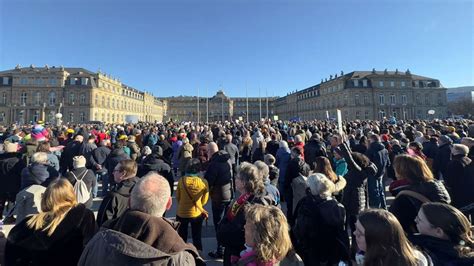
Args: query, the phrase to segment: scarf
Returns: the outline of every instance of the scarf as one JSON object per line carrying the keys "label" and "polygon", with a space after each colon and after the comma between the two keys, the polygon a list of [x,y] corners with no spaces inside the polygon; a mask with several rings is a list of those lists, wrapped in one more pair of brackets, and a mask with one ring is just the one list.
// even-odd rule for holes
{"label": "scarf", "polygon": [[232,221],[238,213],[242,207],[249,199],[252,195],[251,193],[244,193],[246,194],[242,194],[232,205],[227,214],[227,217],[229,221]]}

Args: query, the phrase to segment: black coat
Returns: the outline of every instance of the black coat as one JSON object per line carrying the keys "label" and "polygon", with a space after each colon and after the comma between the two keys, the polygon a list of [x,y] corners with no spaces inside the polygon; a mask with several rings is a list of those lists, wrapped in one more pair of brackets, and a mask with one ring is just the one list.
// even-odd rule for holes
{"label": "black coat", "polygon": [[304,147],[304,156],[306,163],[311,166],[315,161],[317,157],[322,156],[327,157],[327,153],[323,143],[315,139],[311,139]]}
{"label": "black coat", "polygon": [[[74,186],[76,183],[76,178],[77,178],[80,179],[82,178],[86,185],[88,190],[91,194],[91,196],[88,201],[84,203],[87,208],[93,207],[92,206],[93,201],[92,190],[95,185],[96,185],[97,181],[95,175],[92,170],[85,168],[87,167],[82,167],[73,170],[67,173],[68,174],[64,177]],[[73,173],[77,177],[75,178],[73,175]]]}
{"label": "black coat", "polygon": [[305,265],[320,265],[320,263],[326,261],[336,265],[340,261],[347,261],[349,258],[349,238],[345,228],[346,221],[345,210],[342,204],[331,198],[325,199],[318,196],[308,195],[299,202],[295,210],[296,216],[295,224],[292,231],[294,236],[295,247],[297,251],[303,258]]}
{"label": "black coat", "polygon": [[134,177],[133,178],[127,179],[118,184],[116,184],[113,188],[104,198],[99,208],[97,216],[97,223],[100,227],[105,221],[115,219],[125,212],[129,206],[129,200],[131,192],[138,180],[138,178]]}
{"label": "black coat", "polygon": [[419,247],[422,251],[427,253],[430,257],[433,262],[434,266],[454,265],[459,266],[470,266],[474,265],[474,257],[462,257],[456,249],[455,245],[448,240],[439,239],[431,236],[423,235],[415,234],[417,235],[410,235],[409,239],[415,246]]}
{"label": "black coat", "polygon": [[451,152],[452,144],[448,143],[439,146],[439,148],[436,156],[433,163],[433,172],[436,178],[439,179],[441,173],[443,177],[444,176],[446,175],[446,171],[447,167],[448,164],[451,159]]}
{"label": "black coat", "polygon": [[390,165],[390,161],[387,149],[385,147],[382,143],[378,142],[375,142],[371,143],[366,153],[367,157],[376,165],[377,169],[377,171],[375,175],[377,177],[381,177],[384,175],[386,167]]}
{"label": "black coat", "polygon": [[79,204],[68,212],[51,236],[47,236],[47,231],[30,229],[27,225],[27,222],[31,217],[26,218],[14,227],[9,233],[5,250],[5,266],[13,265],[17,266],[26,265],[77,265],[82,252],[87,243],[97,231],[97,227],[93,212],[85,207],[83,204]]}
{"label": "black coat", "polygon": [[452,205],[457,208],[461,208],[466,206],[474,202],[474,193],[471,191],[474,187],[474,164],[472,160],[466,157],[453,156],[453,160],[448,163],[446,171],[446,176],[444,176],[444,180],[447,188],[450,193],[452,200]]}
{"label": "black coat", "polygon": [[377,171],[377,167],[372,162],[369,166],[365,167],[359,165],[355,162],[346,145],[342,144],[339,146],[341,150],[342,154],[348,165],[348,171],[345,177],[347,184],[344,190],[342,203],[346,209],[347,215],[358,215],[366,206],[365,185],[364,181],[370,176],[375,175]]}
{"label": "black coat", "polygon": [[0,198],[9,200],[14,201],[16,194],[20,191],[21,183],[21,171],[26,167],[26,163],[21,154],[17,153],[5,153],[0,155]]}
{"label": "black coat", "polygon": [[232,198],[232,167],[230,161],[230,155],[226,152],[221,150],[213,154],[209,161],[208,168],[204,176],[208,183],[210,191],[210,195],[211,201],[217,203],[230,201]]}
{"label": "black coat", "polygon": [[142,177],[151,171],[155,171],[167,179],[171,189],[171,193],[172,191],[173,193],[174,179],[172,171],[171,166],[164,161],[161,156],[158,155],[153,153],[149,155],[144,159],[142,164],[138,166],[138,172],[137,176]]}
{"label": "black coat", "polygon": [[[389,209],[397,218],[407,234],[417,233],[415,219],[422,204],[421,201],[410,196],[404,195],[398,195],[392,203]],[[434,180],[435,181],[424,182],[417,184],[412,184],[404,188],[403,190],[410,190],[418,193],[426,197],[432,202],[450,203],[451,201],[450,197],[444,185],[440,181]]]}
{"label": "black coat", "polygon": [[21,171],[21,185],[20,190],[28,187],[32,185],[42,185],[46,187],[54,180],[59,177],[59,173],[52,167],[48,165],[36,163],[34,163],[29,166],[25,168]]}

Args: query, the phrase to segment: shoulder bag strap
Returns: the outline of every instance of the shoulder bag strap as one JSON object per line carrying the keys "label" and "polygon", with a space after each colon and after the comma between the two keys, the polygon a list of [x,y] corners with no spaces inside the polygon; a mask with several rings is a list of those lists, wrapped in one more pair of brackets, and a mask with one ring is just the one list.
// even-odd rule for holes
{"label": "shoulder bag strap", "polygon": [[181,180],[182,185],[189,199],[192,201],[196,208],[200,210],[203,214],[206,220],[207,220],[209,215],[207,211],[200,205],[197,202],[198,199],[194,200],[185,184],[185,177],[182,177]]}
{"label": "shoulder bag strap", "polygon": [[421,194],[417,192],[409,190],[404,190],[398,193],[396,198],[397,198],[402,195],[410,196],[411,197],[417,199],[423,203],[432,202],[428,198]]}

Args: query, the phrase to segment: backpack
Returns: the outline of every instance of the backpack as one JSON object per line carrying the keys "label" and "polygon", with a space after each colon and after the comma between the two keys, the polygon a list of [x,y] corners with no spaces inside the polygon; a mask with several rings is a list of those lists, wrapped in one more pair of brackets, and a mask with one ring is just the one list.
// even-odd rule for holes
{"label": "backpack", "polygon": [[78,179],[74,173],[70,172],[73,176],[75,178],[76,182],[73,187],[76,198],[79,203],[85,203],[90,199],[91,195],[91,194],[88,190],[87,186],[83,179],[87,173],[88,172],[87,168],[82,175],[80,179]]}

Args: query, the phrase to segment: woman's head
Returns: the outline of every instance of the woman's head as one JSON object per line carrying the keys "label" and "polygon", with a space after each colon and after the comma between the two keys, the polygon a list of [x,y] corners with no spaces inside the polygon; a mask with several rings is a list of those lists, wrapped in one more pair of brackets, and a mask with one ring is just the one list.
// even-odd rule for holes
{"label": "woman's head", "polygon": [[263,179],[256,166],[246,162],[243,162],[240,166],[235,180],[236,184],[236,189],[243,193],[250,193],[258,195],[262,194],[264,191],[264,183]]}
{"label": "woman's head", "polygon": [[38,152],[42,152],[49,153],[50,151],[50,147],[51,149],[50,143],[48,141],[44,141],[39,143],[36,151]]}
{"label": "woman's head", "polygon": [[388,211],[379,209],[370,209],[360,214],[356,223],[356,229],[354,233],[358,246],[361,250],[366,252],[365,259],[365,265],[386,265],[389,261],[391,265],[416,265],[416,260],[413,248],[406,237],[403,229],[396,217]]}
{"label": "woman's head", "polygon": [[77,204],[77,202],[73,187],[67,179],[61,178],[51,183],[44,192],[41,202],[41,212],[33,216],[27,223],[28,227],[38,230],[48,231],[49,236],[53,234],[55,230],[69,210]]}
{"label": "woman's head", "polygon": [[190,160],[189,160],[186,165],[186,170],[184,171],[188,174],[198,174],[201,168],[201,164],[199,159],[195,158],[194,158]]}
{"label": "woman's head", "polygon": [[292,247],[289,232],[288,224],[285,216],[281,210],[274,206],[264,206],[256,204],[250,206],[246,211],[246,223],[244,227],[245,231],[245,241],[247,245],[253,247],[253,248],[257,254],[257,261],[262,262],[266,262],[274,260],[282,260],[287,254]]}
{"label": "woman's head", "polygon": [[331,196],[335,189],[335,187],[334,183],[323,174],[321,173],[315,173],[307,177],[307,183],[312,195],[319,196],[323,198],[326,198]]}
{"label": "woman's head", "polygon": [[400,179],[405,178],[409,180],[413,183],[418,183],[430,181],[434,179],[433,174],[424,160],[416,156],[412,156],[404,154],[395,157],[394,164],[394,168],[396,177]]}
{"label": "woman's head", "polygon": [[[463,249],[462,252],[472,252],[474,239],[473,238],[470,226],[470,222],[464,214],[454,207],[450,205],[441,203],[425,203],[420,209],[415,220],[419,234],[427,235],[447,240]],[[464,242],[464,247],[460,246],[461,241]]]}
{"label": "woman's head", "polygon": [[313,167],[315,172],[324,174],[329,179],[334,182],[338,179],[335,173],[332,168],[331,163],[328,158],[323,156],[320,156],[315,158],[315,162],[313,163]]}

